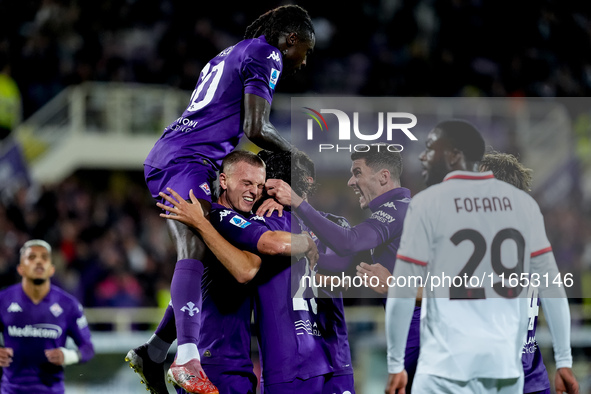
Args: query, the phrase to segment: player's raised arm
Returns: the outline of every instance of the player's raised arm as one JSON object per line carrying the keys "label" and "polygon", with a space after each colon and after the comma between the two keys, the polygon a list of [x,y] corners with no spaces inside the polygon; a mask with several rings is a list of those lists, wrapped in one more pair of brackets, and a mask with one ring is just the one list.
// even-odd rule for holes
{"label": "player's raised arm", "polygon": [[[292,206],[313,232],[325,242],[327,246],[338,254],[344,256],[373,248],[379,245],[384,241],[374,227],[364,222],[352,228],[340,226],[324,216],[299,196],[293,192],[290,186],[285,181],[277,179],[268,179],[265,185],[268,194],[276,199],[280,204]],[[256,214],[264,214],[260,209]]]}

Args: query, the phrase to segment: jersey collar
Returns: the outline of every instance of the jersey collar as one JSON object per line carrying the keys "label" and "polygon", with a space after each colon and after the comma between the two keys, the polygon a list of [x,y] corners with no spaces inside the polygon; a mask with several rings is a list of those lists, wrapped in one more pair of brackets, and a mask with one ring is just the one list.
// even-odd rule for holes
{"label": "jersey collar", "polygon": [[447,174],[443,181],[454,179],[469,180],[479,180],[490,179],[494,178],[492,171],[481,172],[461,171],[453,171]]}
{"label": "jersey collar", "polygon": [[379,209],[380,206],[389,201],[401,200],[405,198],[410,198],[411,193],[409,189],[403,187],[399,187],[388,191],[375,198],[369,202],[368,206],[372,212],[374,212]]}

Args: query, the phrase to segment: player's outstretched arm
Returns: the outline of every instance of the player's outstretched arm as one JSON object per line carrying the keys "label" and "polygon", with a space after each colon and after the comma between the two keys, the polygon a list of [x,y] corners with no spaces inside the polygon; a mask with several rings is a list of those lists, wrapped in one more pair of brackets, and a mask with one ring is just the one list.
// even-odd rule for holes
{"label": "player's outstretched arm", "polygon": [[263,254],[270,255],[295,256],[305,255],[312,266],[315,265],[318,260],[318,250],[316,245],[308,233],[304,232],[300,234],[294,234],[283,231],[270,231],[264,233],[259,239],[257,246],[258,251]]}
{"label": "player's outstretched arm", "polygon": [[258,146],[263,149],[274,151],[287,151],[291,150],[291,144],[284,138],[283,138],[269,120],[271,106],[267,100],[254,94],[244,94],[244,120],[243,127],[245,135],[254,143]]}
{"label": "player's outstretched arm", "polygon": [[327,246],[341,256],[345,256],[372,249],[384,243],[385,240],[375,227],[366,221],[349,228],[343,227],[327,218],[314,209],[311,205],[304,201],[299,206],[296,210],[297,214],[315,235]]}
{"label": "player's outstretched arm", "polygon": [[167,195],[161,192],[160,196],[173,205],[173,207],[166,206],[160,203],[156,204],[161,208],[167,210],[170,214],[161,213],[160,216],[167,219],[176,220],[193,227],[199,232],[207,246],[224,266],[234,277],[239,283],[246,283],[253,279],[260,268],[261,262],[261,258],[255,254],[237,248],[229,242],[213,227],[208,219],[204,217],[202,208],[198,200],[191,189],[190,194],[191,204],[183,199],[172,188],[167,188],[173,197]]}

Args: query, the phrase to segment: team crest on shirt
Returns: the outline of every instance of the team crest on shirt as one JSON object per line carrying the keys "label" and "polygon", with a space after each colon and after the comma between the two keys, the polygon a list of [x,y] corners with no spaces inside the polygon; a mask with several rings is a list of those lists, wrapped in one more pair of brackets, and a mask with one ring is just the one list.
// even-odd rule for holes
{"label": "team crest on shirt", "polygon": [[267,58],[267,59],[271,59],[277,62],[281,63],[281,58],[277,52],[275,51],[273,51]]}
{"label": "team crest on shirt", "polygon": [[239,216],[237,215],[230,219],[230,221],[231,223],[236,226],[243,229],[252,224]]}
{"label": "team crest on shirt", "polygon": [[272,89],[275,89],[280,73],[280,71],[274,68],[271,69],[269,85]]}
{"label": "team crest on shirt", "polygon": [[198,186],[209,196],[210,194],[211,196],[211,191],[209,185],[205,182]]}
{"label": "team crest on shirt", "polygon": [[79,329],[82,329],[88,326],[88,322],[85,316],[84,315],[76,319],[76,323]]}
{"label": "team crest on shirt", "polygon": [[23,311],[21,307],[18,303],[14,302],[12,302],[7,309],[7,312],[21,312]]}
{"label": "team crest on shirt", "polygon": [[200,311],[198,307],[193,303],[191,302],[187,302],[187,304],[180,309],[183,312],[188,312],[191,317],[193,316]]}
{"label": "team crest on shirt", "polygon": [[55,303],[49,308],[52,314],[56,317],[60,316],[63,312],[63,310],[59,304],[57,303]]}

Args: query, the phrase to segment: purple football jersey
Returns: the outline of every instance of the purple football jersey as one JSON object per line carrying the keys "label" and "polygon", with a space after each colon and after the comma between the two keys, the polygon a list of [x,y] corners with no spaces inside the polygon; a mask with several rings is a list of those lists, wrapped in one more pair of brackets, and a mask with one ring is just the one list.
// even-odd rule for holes
{"label": "purple football jersey", "polygon": [[44,353],[46,349],[65,347],[67,336],[71,337],[77,345],[81,356],[80,361],[88,361],[94,354],[90,331],[80,303],[72,296],[53,285],[46,297],[38,304],[34,304],[24,292],[20,283],[0,291],[0,320],[5,346],[13,349],[14,355],[12,363],[4,369],[1,386],[1,393],[6,394],[19,392],[44,393],[64,393],[64,368],[50,363]]}
{"label": "purple football jersey", "polygon": [[542,355],[535,337],[536,330],[537,326],[540,301],[535,290],[531,287],[530,292],[532,293],[528,310],[528,316],[529,320],[527,337],[522,352],[522,362],[524,370],[524,393],[531,393],[550,388],[550,384],[546,368],[543,362]]}
{"label": "purple football jersey", "polygon": [[235,148],[243,134],[243,94],[256,94],[271,103],[276,84],[282,71],[282,58],[279,50],[266,42],[265,37],[261,36],[254,39],[248,39],[224,50],[209,62],[201,72],[189,105],[181,116],[166,128],[146,159],[145,164],[158,168],[165,168],[169,163],[192,162],[207,158],[219,166],[223,158]]}
{"label": "purple football jersey", "polygon": [[[264,257],[260,271],[255,279],[257,287],[255,298],[255,317],[258,327],[258,339],[262,361],[263,379],[265,385],[291,382],[297,379],[305,380],[333,372],[322,338],[323,332],[318,320],[316,300],[303,297],[304,287],[299,287],[301,278],[306,274],[311,274],[307,259],[292,261],[291,257],[275,256]],[[263,223],[271,230],[291,231],[292,215],[285,210],[281,219],[275,211],[271,217],[252,216],[249,221]]]}
{"label": "purple football jersey", "polygon": [[[327,348],[331,364],[334,371],[333,376],[337,376],[349,374],[353,374],[350,348],[348,337],[347,325],[345,319],[344,305],[341,293],[336,294],[332,294],[324,288],[320,288],[321,296],[316,299],[318,307],[318,318],[323,334],[323,339]],[[351,256],[342,257],[333,255],[331,259],[331,265],[336,268],[339,264],[342,272],[351,264],[352,258]],[[312,233],[312,237],[317,245],[319,256],[318,265],[321,266],[324,262],[324,257],[331,251]],[[344,218],[327,213],[319,212],[325,217],[333,222],[345,227],[350,227],[349,222]],[[308,227],[302,224],[302,230],[309,231]]]}
{"label": "purple football jersey", "polygon": [[[297,210],[297,214],[319,239],[323,243],[340,255],[349,255],[369,250],[374,264],[379,263],[393,273],[396,256],[400,243],[404,220],[410,200],[410,191],[405,188],[396,188],[373,199],[368,205],[373,214],[361,223],[351,228],[340,225],[326,218],[307,203],[302,203]],[[418,351],[420,344],[420,307],[415,307],[407,341],[405,365],[410,374],[415,370],[418,357]],[[386,297],[382,297],[382,301],[385,306]]]}
{"label": "purple football jersey", "polygon": [[[203,365],[211,365],[226,366],[225,372],[252,372],[253,368],[250,355],[251,347],[251,319],[253,290],[251,284],[246,285],[238,283],[235,279],[215,257],[209,251],[207,256],[204,260],[204,273],[202,278],[201,287],[203,296],[202,311],[203,324],[199,340],[199,347]],[[221,235],[238,248],[253,252],[257,252],[257,244],[261,235],[269,229],[256,223],[251,223],[237,212],[218,204],[213,203],[210,215],[210,220],[212,224]]]}

